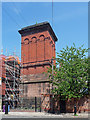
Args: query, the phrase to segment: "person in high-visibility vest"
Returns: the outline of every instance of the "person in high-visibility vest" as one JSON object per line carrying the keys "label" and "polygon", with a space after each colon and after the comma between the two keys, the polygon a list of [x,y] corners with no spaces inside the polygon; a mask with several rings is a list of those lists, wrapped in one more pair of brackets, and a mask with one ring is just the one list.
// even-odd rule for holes
{"label": "person in high-visibility vest", "polygon": [[13,100],[13,95],[11,95],[11,99]]}

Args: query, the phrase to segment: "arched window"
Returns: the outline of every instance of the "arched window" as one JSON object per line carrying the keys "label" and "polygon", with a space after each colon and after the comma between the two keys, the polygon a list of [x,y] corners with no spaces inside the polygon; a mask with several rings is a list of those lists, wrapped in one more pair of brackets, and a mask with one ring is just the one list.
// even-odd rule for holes
{"label": "arched window", "polygon": [[45,37],[42,33],[39,37],[40,39],[40,41],[44,41]]}
{"label": "arched window", "polygon": [[31,39],[33,43],[36,43],[37,41],[37,37],[33,36]]}
{"label": "arched window", "polygon": [[24,44],[27,44],[25,45],[29,44],[29,39],[27,38],[24,39]]}

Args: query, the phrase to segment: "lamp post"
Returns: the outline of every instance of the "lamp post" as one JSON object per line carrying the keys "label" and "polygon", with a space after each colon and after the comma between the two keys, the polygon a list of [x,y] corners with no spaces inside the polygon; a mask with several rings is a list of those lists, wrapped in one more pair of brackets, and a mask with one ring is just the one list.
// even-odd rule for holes
{"label": "lamp post", "polygon": [[76,115],[77,109],[76,108],[76,104],[74,107],[74,115]]}
{"label": "lamp post", "polygon": [[52,68],[52,91],[53,89],[53,59],[51,60]]}
{"label": "lamp post", "polygon": [[[53,96],[54,96],[53,92],[52,93],[52,113],[54,114],[55,113],[54,110],[54,103]],[[53,59],[51,60],[52,68],[52,91],[53,91],[53,63]]]}
{"label": "lamp post", "polygon": [[5,114],[8,114],[8,100],[6,100],[5,105]]}

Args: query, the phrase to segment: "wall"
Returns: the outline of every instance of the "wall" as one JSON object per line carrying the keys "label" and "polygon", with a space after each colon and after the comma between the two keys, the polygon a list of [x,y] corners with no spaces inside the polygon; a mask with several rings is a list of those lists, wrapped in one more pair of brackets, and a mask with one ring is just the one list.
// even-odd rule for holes
{"label": "wall", "polygon": [[[55,57],[55,42],[51,36],[51,35],[48,30],[43,31],[42,29],[41,33],[38,29],[38,32],[33,34],[28,34],[22,35],[21,42],[21,62],[23,65],[23,69],[21,70],[21,74],[23,79],[22,82],[24,82],[24,98],[26,98],[31,99],[29,98],[33,96],[40,97],[43,92],[47,94],[50,90],[49,86],[49,81],[48,76],[45,76],[44,72],[47,72],[47,67],[50,67],[51,65],[51,61],[52,57]],[[54,63],[55,65],[55,61],[54,59]]]}
{"label": "wall", "polygon": [[[85,96],[81,98],[76,100],[77,111],[80,113],[81,112],[83,112],[90,111],[90,105],[89,107],[90,101],[90,96]],[[67,101],[66,108],[67,111],[70,112],[74,112],[74,105],[75,103],[73,98],[72,101]]]}
{"label": "wall", "polygon": [[[43,31],[45,32],[41,32],[26,36],[22,36],[22,42],[21,53],[21,57],[22,61],[21,61],[24,65],[25,66],[31,66],[32,64],[32,67],[27,67],[22,70],[22,71],[24,75],[33,74],[42,73],[46,71],[47,71],[47,66],[49,65],[44,65],[44,63],[51,62],[49,61],[53,58],[51,57],[55,57],[55,43],[52,39],[52,38],[49,33],[48,31]],[[42,65],[39,65],[40,64]]]}
{"label": "wall", "polygon": [[[74,106],[76,102],[77,111],[78,113],[85,112],[90,112],[90,96],[84,96],[81,98],[76,100],[76,101],[75,103],[74,99],[65,101],[66,103],[66,109],[65,111],[63,108],[63,112],[69,113],[73,113],[74,111]],[[55,97],[53,102],[52,95],[51,94],[47,95],[49,94],[42,94],[42,111],[44,111],[48,112],[52,111],[53,108],[52,108],[54,105],[54,109],[55,113],[59,113],[62,112],[61,110],[62,110],[61,106],[60,105],[60,101],[56,98]],[[65,104],[62,104],[62,108],[64,105]],[[54,103],[54,104],[51,103],[55,102]]]}

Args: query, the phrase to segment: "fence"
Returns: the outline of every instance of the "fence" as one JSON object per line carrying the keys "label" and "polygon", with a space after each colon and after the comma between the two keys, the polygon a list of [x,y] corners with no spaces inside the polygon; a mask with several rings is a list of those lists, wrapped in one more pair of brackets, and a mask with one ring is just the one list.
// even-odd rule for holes
{"label": "fence", "polygon": [[24,98],[23,101],[22,108],[24,109],[28,109],[35,112],[41,112],[41,98],[39,97],[32,97],[28,99],[26,98]]}

